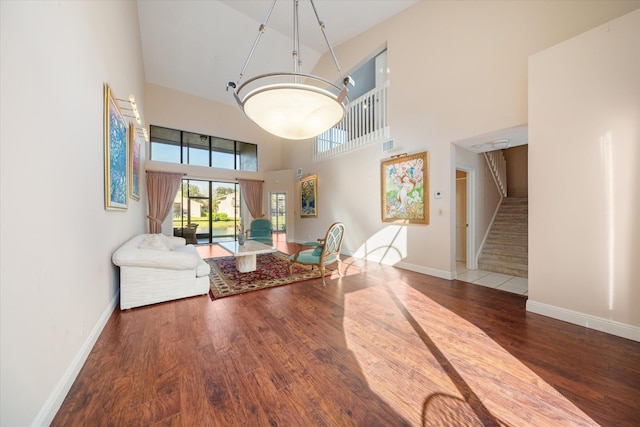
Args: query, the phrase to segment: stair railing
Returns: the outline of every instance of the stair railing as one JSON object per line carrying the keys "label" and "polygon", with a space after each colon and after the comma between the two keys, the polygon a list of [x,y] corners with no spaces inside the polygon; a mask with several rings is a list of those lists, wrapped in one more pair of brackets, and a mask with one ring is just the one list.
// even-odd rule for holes
{"label": "stair railing", "polygon": [[349,103],[345,117],[342,121],[332,128],[321,134],[316,138],[313,159],[314,163],[323,160],[328,159],[378,141],[382,141],[389,138],[390,134],[389,130],[387,110],[387,96],[389,81],[386,81],[384,85],[375,88]]}
{"label": "stair railing", "polygon": [[502,197],[507,197],[507,185],[506,162],[502,149],[493,151],[485,152],[484,155],[490,170],[491,170],[494,181]]}

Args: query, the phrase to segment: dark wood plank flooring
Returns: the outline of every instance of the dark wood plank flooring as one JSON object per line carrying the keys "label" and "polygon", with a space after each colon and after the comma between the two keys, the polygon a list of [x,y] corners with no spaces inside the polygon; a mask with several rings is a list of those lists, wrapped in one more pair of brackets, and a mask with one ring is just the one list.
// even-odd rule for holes
{"label": "dark wood plank flooring", "polygon": [[529,426],[640,426],[640,343],[628,340],[525,312],[526,297],[459,281],[448,281],[391,267],[346,259],[346,276],[340,279],[335,274],[325,288],[316,280],[214,300],[203,296],[113,313],[53,422],[53,426],[161,425],[176,426]]}

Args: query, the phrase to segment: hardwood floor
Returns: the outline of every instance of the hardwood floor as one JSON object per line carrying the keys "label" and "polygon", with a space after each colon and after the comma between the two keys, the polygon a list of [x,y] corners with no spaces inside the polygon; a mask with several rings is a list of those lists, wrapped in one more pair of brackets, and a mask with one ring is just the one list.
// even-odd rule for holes
{"label": "hardwood floor", "polygon": [[640,343],[525,312],[526,297],[460,281],[448,281],[391,267],[345,259],[346,275],[339,280],[336,273],[324,288],[319,279],[211,301],[203,296],[113,313],[57,415],[52,426],[103,425],[248,426],[508,426],[637,426],[640,419]]}

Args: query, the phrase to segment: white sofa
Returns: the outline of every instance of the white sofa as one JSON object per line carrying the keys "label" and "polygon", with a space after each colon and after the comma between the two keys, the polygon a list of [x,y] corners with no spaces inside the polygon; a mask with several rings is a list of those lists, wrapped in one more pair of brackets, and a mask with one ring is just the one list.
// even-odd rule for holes
{"label": "white sofa", "polygon": [[143,234],[133,237],[113,253],[112,258],[113,263],[120,267],[120,310],[208,293],[210,286],[209,276],[210,267],[200,256],[193,245],[185,245],[185,239],[181,237],[166,236],[161,234]]}

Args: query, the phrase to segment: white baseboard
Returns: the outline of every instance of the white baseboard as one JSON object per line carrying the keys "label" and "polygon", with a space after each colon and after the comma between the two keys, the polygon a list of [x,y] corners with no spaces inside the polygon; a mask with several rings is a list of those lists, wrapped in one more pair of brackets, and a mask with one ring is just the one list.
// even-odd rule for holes
{"label": "white baseboard", "polygon": [[448,280],[453,280],[455,272],[451,272],[417,265],[400,261],[393,263],[387,263],[378,259],[374,258],[369,259],[360,257],[355,255],[352,251],[342,250],[341,253],[343,255],[350,256],[355,258],[367,260],[371,262],[380,263],[403,269],[424,274],[429,275]]}
{"label": "white baseboard", "polygon": [[631,340],[640,342],[640,327],[633,326],[612,320],[574,311],[567,309],[538,302],[528,299],[526,305],[527,311],[567,322]]}
{"label": "white baseboard", "polygon": [[96,324],[88,335],[85,341],[68,368],[31,424],[32,427],[49,426],[53,420],[90,353],[107,322],[119,302],[119,295],[120,291],[118,290],[101,316]]}
{"label": "white baseboard", "polygon": [[398,262],[392,266],[412,271],[448,280],[452,280],[453,278],[454,272],[452,272],[416,265],[404,262]]}

